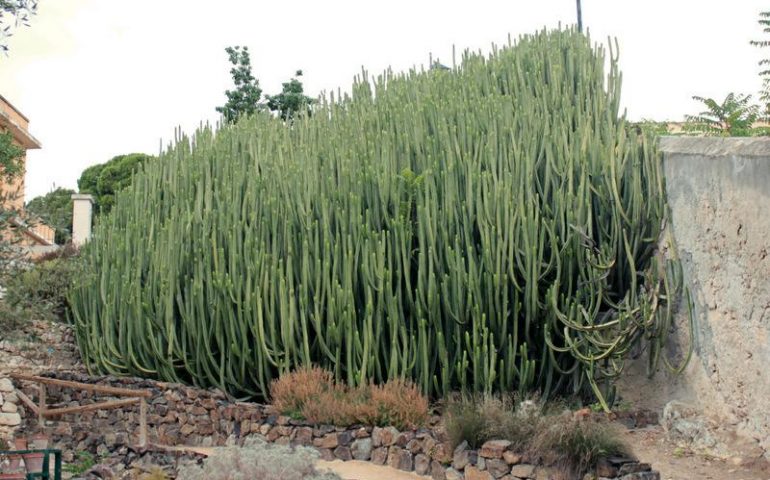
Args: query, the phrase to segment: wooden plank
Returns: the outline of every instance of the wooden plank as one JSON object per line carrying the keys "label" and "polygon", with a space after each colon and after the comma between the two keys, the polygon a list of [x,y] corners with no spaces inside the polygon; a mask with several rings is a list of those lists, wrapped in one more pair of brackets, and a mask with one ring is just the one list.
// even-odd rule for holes
{"label": "wooden plank", "polygon": [[69,388],[101,393],[117,396],[136,397],[134,398],[142,397],[147,398],[152,397],[153,393],[147,390],[138,390],[106,386],[61,380],[44,377],[34,376],[14,373],[10,375],[12,378],[23,381],[28,381],[43,384],[59,386]]}
{"label": "wooden plank", "polygon": [[116,400],[73,407],[67,407],[52,409],[48,409],[43,412],[43,415],[47,417],[56,416],[74,413],[80,413],[95,410],[105,410],[114,409],[134,404],[141,400],[137,398],[128,398],[130,399]]}
{"label": "wooden plank", "polygon": [[46,409],[46,387],[44,384],[40,386],[39,398],[38,421],[38,428],[45,428],[44,418]]}
{"label": "wooden plank", "polygon": [[16,390],[17,397],[36,415],[38,415],[39,409],[37,405],[25,394],[21,390]]}
{"label": "wooden plank", "polygon": [[140,434],[139,443],[139,447],[145,447],[147,444],[147,404],[145,399],[141,398],[139,401],[140,403],[140,429],[139,436]]}

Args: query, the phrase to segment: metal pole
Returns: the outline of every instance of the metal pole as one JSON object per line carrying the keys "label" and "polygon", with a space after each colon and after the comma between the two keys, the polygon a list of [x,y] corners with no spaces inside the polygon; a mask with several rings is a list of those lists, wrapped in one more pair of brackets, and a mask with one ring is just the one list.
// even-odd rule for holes
{"label": "metal pole", "polygon": [[577,21],[578,31],[582,33],[583,29],[582,15],[582,11],[581,0],[576,0],[577,6]]}

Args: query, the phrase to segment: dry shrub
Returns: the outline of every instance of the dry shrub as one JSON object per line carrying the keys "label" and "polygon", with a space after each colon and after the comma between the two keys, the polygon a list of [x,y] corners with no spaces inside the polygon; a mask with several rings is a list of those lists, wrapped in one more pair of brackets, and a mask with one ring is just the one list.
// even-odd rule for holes
{"label": "dry shrub", "polygon": [[545,464],[559,467],[568,474],[578,476],[595,467],[598,460],[603,457],[612,456],[632,456],[631,449],[623,440],[618,426],[602,420],[575,416],[570,411],[562,414],[544,417],[539,423],[538,431],[530,446],[530,456],[534,458],[540,458]]}
{"label": "dry shrub", "polygon": [[428,417],[429,405],[428,399],[422,394],[414,383],[403,379],[395,379],[380,385],[373,385],[369,387],[372,402],[377,412],[377,418],[371,423],[379,426],[392,425],[398,428],[413,427],[424,424]]}
{"label": "dry shrub", "polygon": [[319,473],[315,468],[315,463],[319,456],[318,452],[312,449],[304,447],[293,447],[267,443],[263,440],[253,437],[246,440],[243,447],[229,447],[218,449],[217,454],[205,459],[202,466],[192,465],[182,468],[177,478],[187,480],[341,480],[337,475],[329,473]]}
{"label": "dry shrub", "polygon": [[617,428],[608,422],[577,416],[559,404],[546,405],[530,400],[516,403],[512,397],[475,396],[450,399],[445,411],[444,424],[451,443],[454,447],[466,440],[471,448],[479,448],[487,440],[502,439],[511,441],[513,450],[526,455],[532,460],[539,460],[547,465],[559,468],[571,478],[578,478],[594,467],[599,458],[616,455],[629,455],[630,451]]}
{"label": "dry shrub", "polygon": [[314,367],[299,370],[283,375],[272,383],[271,388],[272,403],[279,412],[297,418],[302,418],[312,423],[345,426],[360,424],[379,426],[393,426],[400,429],[417,427],[424,424],[428,416],[429,404],[427,399],[411,381],[399,379],[391,380],[381,385],[370,384],[355,388],[351,388],[341,383],[335,383],[330,373]]}
{"label": "dry shrub", "polygon": [[305,417],[303,410],[314,403],[325,393],[335,388],[334,380],[331,373],[317,367],[306,367],[281,376],[272,382],[270,390],[273,405],[279,411],[294,418],[301,418]]}

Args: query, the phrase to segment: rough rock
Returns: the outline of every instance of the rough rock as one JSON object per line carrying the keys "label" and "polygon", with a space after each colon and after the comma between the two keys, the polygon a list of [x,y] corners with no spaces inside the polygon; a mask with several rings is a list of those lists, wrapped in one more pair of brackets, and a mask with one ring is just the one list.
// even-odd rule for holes
{"label": "rough rock", "polygon": [[458,471],[451,467],[450,467],[446,469],[445,476],[445,480],[463,480],[464,478],[463,473]]}
{"label": "rough rock", "polygon": [[377,447],[382,446],[390,446],[394,444],[399,432],[396,428],[392,427],[386,427],[384,428],[375,428],[372,433],[373,446]]}
{"label": "rough rock", "polygon": [[415,472],[419,475],[426,475],[430,470],[430,462],[431,462],[430,458],[423,454],[418,454],[414,456],[414,468]]}
{"label": "rough rock", "polygon": [[333,450],[334,456],[338,459],[345,461],[349,461],[353,459],[352,453],[350,448],[345,446],[339,446]]}
{"label": "rough rock", "polygon": [[351,443],[351,449],[353,457],[357,460],[369,460],[372,455],[372,438],[359,438]]}
{"label": "rough rock", "polygon": [[372,451],[371,462],[377,465],[383,465],[387,462],[388,454],[388,449],[385,447],[378,447]]}
{"label": "rough rock", "polygon": [[507,451],[503,453],[503,460],[510,465],[515,465],[521,463],[522,459],[522,455],[515,453],[511,451]]}
{"label": "rough rock", "polygon": [[474,466],[467,466],[465,469],[465,480],[493,480],[492,476],[489,472],[485,471],[479,469]]}
{"label": "rough rock", "polygon": [[15,388],[13,384],[9,378],[0,378],[0,393],[8,393],[13,392]]}
{"label": "rough rock", "polygon": [[503,454],[510,446],[512,442],[505,440],[490,440],[483,444],[479,453],[479,456],[486,458],[501,458]]}
{"label": "rough rock", "polygon": [[0,426],[17,426],[21,424],[21,416],[17,413],[0,413]]}
{"label": "rough rock", "polygon": [[430,475],[433,480],[447,480],[448,476],[448,470],[454,470],[450,467],[447,469],[439,462],[435,460],[431,460],[430,467]]}
{"label": "rough rock", "polygon": [[528,464],[519,464],[511,467],[511,476],[518,478],[527,479],[534,478],[535,470],[535,466]]}
{"label": "rough rock", "polygon": [[389,448],[387,462],[390,467],[405,471],[409,471],[413,470],[413,459],[411,454],[407,451],[399,447],[393,446]]}
{"label": "rough rock", "polygon": [[498,479],[509,473],[510,467],[506,462],[500,459],[488,459],[486,462],[486,469],[494,478]]}

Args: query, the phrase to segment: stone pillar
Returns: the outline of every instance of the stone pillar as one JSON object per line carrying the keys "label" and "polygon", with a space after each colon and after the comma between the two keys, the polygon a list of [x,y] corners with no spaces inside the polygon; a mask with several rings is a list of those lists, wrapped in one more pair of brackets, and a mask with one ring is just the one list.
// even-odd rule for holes
{"label": "stone pillar", "polygon": [[93,205],[94,201],[93,196],[86,194],[72,194],[73,206],[72,237],[73,244],[80,247],[91,238]]}

